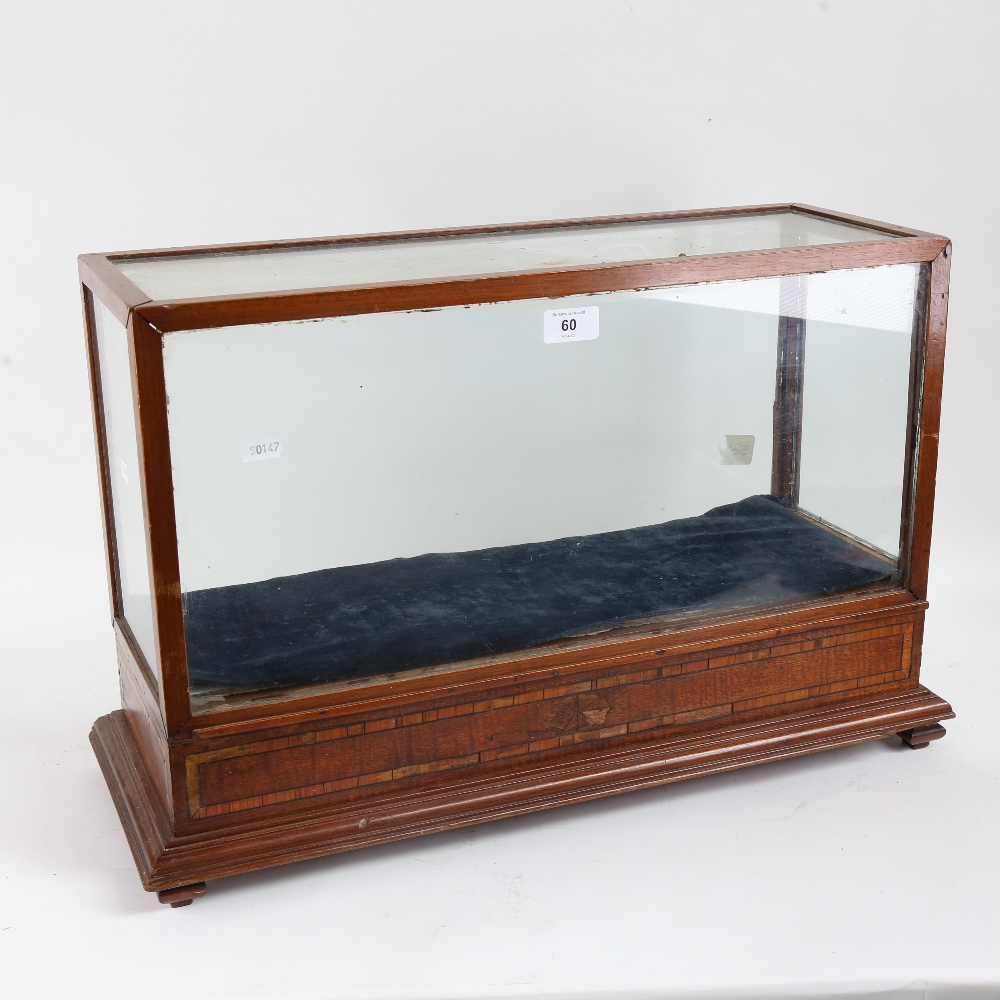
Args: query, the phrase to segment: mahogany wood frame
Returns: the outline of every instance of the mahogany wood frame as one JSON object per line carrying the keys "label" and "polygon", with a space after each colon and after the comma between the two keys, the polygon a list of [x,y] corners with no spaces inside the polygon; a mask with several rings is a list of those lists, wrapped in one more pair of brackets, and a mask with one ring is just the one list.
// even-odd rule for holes
{"label": "mahogany wood frame", "polygon": [[793,275],[783,279],[782,298],[791,298],[799,308],[789,315],[779,314],[777,360],[773,417],[771,494],[780,499],[789,507],[797,507],[799,499],[804,376],[805,336],[806,325],[802,292],[803,284],[802,275]]}
{"label": "mahogany wood frame", "polygon": [[[769,206],[483,228],[82,256],[80,265],[109,574],[123,708],[96,722],[91,738],[126,831],[144,885],[175,907],[191,902],[208,878],[901,732],[911,746],[926,746],[952,712],[949,705],[919,685],[919,656],[927,583],[947,309],[950,243],[943,237],[800,205]],[[193,713],[188,689],[162,355],[162,334],[180,330],[770,276],[916,262],[929,272],[914,324],[907,454],[902,523],[903,581],[901,586],[701,621],[647,623],[434,671],[317,688],[213,711]],[[151,302],[114,264],[127,259],[419,239],[583,225],[760,214],[795,212],[885,232],[886,240],[398,283]],[[96,297],[127,328],[153,599],[157,663],[147,665],[123,617],[93,304]],[[803,322],[790,316],[780,320],[772,491],[794,504],[797,492]]]}

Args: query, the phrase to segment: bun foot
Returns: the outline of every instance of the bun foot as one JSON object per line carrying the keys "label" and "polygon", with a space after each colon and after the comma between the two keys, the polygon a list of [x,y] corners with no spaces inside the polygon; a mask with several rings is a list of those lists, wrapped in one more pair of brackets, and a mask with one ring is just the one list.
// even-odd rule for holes
{"label": "bun foot", "polygon": [[158,891],[157,896],[160,903],[168,904],[173,908],[190,905],[196,897],[204,895],[207,890],[205,881]]}
{"label": "bun foot", "polygon": [[903,731],[898,734],[903,741],[911,748],[916,749],[927,747],[930,742],[941,738],[946,734],[946,730],[941,724],[934,724],[915,728]]}

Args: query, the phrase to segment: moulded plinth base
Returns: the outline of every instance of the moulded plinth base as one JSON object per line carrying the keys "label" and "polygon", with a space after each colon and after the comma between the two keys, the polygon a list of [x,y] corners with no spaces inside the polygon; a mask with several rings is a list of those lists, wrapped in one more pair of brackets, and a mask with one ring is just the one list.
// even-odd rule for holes
{"label": "moulded plinth base", "polygon": [[114,712],[96,721],[90,738],[125,830],[144,887],[174,905],[184,905],[202,892],[205,880],[614,794],[899,734],[912,745],[922,743],[940,720],[953,717],[950,705],[922,686],[909,691],[745,723],[683,732],[638,745],[593,749],[564,760],[525,767],[507,776],[461,776],[428,788],[417,785],[373,797],[277,818],[244,821],[191,834],[175,834],[122,711]]}

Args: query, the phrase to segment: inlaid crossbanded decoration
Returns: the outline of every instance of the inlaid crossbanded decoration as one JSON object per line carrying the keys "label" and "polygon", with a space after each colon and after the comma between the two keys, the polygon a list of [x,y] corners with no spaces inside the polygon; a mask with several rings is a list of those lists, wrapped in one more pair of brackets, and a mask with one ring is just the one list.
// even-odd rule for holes
{"label": "inlaid crossbanded decoration", "polygon": [[191,819],[207,818],[389,782],[597,741],[666,730],[670,727],[906,680],[911,674],[914,624],[905,622],[793,642],[775,642],[739,652],[703,651],[701,658],[685,660],[675,652],[639,670],[548,687],[539,686],[502,697],[461,703],[193,754],[186,758],[188,801]]}

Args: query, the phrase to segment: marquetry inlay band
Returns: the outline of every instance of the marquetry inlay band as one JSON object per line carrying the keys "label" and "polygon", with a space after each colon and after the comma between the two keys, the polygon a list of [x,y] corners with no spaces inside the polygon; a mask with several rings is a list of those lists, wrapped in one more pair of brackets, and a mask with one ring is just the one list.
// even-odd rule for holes
{"label": "marquetry inlay band", "polygon": [[186,759],[189,809],[195,820],[505,759],[546,752],[592,740],[606,740],[783,704],[906,680],[910,674],[913,624],[903,623],[794,642],[777,642],[747,651],[724,653],[551,687],[538,687],[502,697],[477,700],[192,754]]}

